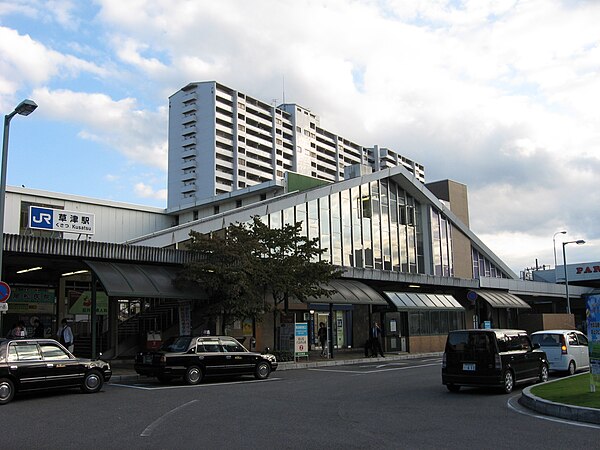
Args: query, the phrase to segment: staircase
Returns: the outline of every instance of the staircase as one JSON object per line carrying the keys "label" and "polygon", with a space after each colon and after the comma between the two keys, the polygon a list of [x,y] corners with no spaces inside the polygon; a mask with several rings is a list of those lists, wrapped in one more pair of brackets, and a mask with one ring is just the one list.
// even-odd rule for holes
{"label": "staircase", "polygon": [[134,356],[137,352],[144,348],[146,343],[147,333],[153,331],[165,333],[170,328],[178,323],[178,310],[179,304],[178,300],[168,299],[146,299],[140,313],[132,316],[118,324],[119,358],[125,358]]}

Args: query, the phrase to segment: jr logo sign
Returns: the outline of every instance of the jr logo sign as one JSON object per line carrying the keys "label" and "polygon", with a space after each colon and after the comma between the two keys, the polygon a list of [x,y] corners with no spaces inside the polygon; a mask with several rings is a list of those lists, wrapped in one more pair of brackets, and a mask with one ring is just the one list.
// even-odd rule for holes
{"label": "jr logo sign", "polygon": [[70,211],[59,209],[47,208],[35,206],[30,206],[29,224],[29,228],[55,231],[64,233],[83,234],[91,235],[94,234],[94,227],[95,217],[93,213],[87,213],[79,211]]}
{"label": "jr logo sign", "polygon": [[30,209],[30,228],[53,229],[53,210],[48,208],[35,207],[31,206]]}

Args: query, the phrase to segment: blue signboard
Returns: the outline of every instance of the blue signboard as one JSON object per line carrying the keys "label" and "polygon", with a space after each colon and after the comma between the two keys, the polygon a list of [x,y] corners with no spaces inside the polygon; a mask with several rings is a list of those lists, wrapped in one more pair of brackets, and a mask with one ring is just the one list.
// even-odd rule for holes
{"label": "blue signboard", "polygon": [[94,234],[94,226],[95,218],[94,214],[77,211],[69,211],[57,209],[34,206],[30,206],[29,213],[29,228],[36,229],[49,230],[63,232],[81,234]]}
{"label": "blue signboard", "polygon": [[592,295],[587,298],[586,312],[587,320],[587,330],[589,345],[588,347],[590,363],[590,392],[596,392],[600,386],[600,295]]}
{"label": "blue signboard", "polygon": [[53,209],[47,208],[30,206],[30,228],[47,229],[52,230],[54,226],[53,217]]}
{"label": "blue signboard", "polygon": [[300,323],[295,323],[295,357],[308,357],[308,324],[304,322]]}

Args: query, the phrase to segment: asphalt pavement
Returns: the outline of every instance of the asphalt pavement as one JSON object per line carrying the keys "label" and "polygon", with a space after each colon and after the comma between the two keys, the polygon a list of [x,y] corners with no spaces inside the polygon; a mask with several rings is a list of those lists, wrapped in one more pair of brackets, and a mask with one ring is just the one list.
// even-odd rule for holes
{"label": "asphalt pavement", "polygon": [[[300,358],[294,361],[280,362],[277,371],[282,371],[298,369],[322,368],[347,365],[380,362],[401,361],[431,357],[440,357],[444,352],[418,353],[386,353],[384,357],[364,357],[364,350],[348,349],[335,351],[334,358],[322,357],[319,350],[309,352],[309,356]],[[531,386],[524,388],[518,402],[526,408],[550,416],[587,423],[600,424],[600,409],[586,408],[552,402],[536,396],[531,393]],[[110,360],[113,373],[111,381],[115,383],[139,380],[148,380],[148,377],[138,376],[133,367],[133,360],[128,359],[124,360]]]}

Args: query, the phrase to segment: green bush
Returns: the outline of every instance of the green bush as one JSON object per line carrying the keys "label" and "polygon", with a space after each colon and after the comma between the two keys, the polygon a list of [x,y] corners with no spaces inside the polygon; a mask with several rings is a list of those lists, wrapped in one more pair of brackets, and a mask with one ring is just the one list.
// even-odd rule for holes
{"label": "green bush", "polygon": [[270,353],[276,356],[278,362],[294,361],[294,352],[290,351],[273,351]]}

